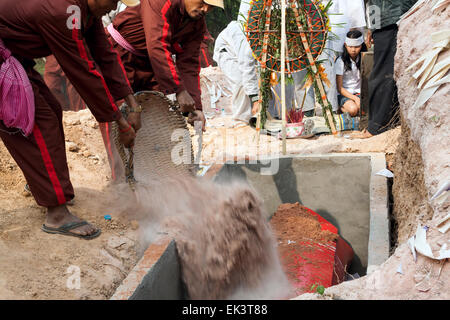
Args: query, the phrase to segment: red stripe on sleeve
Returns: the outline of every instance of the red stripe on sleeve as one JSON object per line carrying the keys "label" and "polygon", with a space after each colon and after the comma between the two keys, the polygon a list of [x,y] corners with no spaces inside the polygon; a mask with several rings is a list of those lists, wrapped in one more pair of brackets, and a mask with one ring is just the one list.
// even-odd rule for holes
{"label": "red stripe on sleeve", "polygon": [[162,42],[168,64],[172,74],[174,80],[176,84],[176,85],[180,85],[180,81],[177,74],[175,66],[172,59],[170,51],[168,49],[168,45],[166,41],[166,38],[168,33],[169,25],[167,21],[166,14],[171,5],[171,4],[170,0],[167,0],[161,11],[162,17],[164,21],[163,30]]}
{"label": "red stripe on sleeve", "polygon": [[78,39],[78,29],[74,27],[72,34],[72,38],[77,44],[79,52],[80,57],[84,60],[85,60],[88,65],[89,69],[89,72],[93,74],[97,77],[101,79],[104,88],[111,104],[112,109],[115,111],[119,110],[118,109],[114,101],[114,99],[109,90],[107,86],[106,82],[101,74],[95,69],[93,61],[89,60],[86,49],[82,40]]}
{"label": "red stripe on sleeve", "polygon": [[206,54],[204,49],[203,48],[201,49],[205,62],[206,66],[209,66],[209,61]]}

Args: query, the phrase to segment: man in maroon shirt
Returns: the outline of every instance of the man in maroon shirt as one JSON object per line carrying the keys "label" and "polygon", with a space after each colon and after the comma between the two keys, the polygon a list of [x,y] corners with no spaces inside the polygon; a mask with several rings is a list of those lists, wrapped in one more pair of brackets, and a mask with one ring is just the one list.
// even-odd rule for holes
{"label": "man in maroon shirt", "polygon": [[[42,228],[45,232],[79,236],[88,240],[100,235],[100,230],[70,213],[65,204],[75,196],[70,179],[65,150],[65,143],[62,119],[62,108],[41,77],[33,68],[35,59],[53,54],[64,72],[99,122],[117,122],[121,132],[120,139],[125,146],[131,146],[141,125],[138,105],[129,86],[117,55],[109,43],[101,21],[102,16],[116,7],[118,0],[29,0],[25,1],[9,0],[0,0],[0,38],[7,50],[0,50],[0,66],[8,61],[4,68],[10,65],[13,57],[19,61],[28,76],[34,95],[34,127],[29,136],[25,136],[16,128],[8,127],[0,119],[0,136],[6,147],[21,169],[37,203],[48,208],[46,220]],[[124,119],[116,103],[123,99],[136,111],[131,113],[128,121]],[[12,110],[13,105],[0,105],[1,108]],[[8,89],[0,86],[0,93]]]}
{"label": "man in maroon shirt", "polygon": [[200,81],[199,75],[200,69],[200,46],[204,38],[206,30],[205,14],[211,10],[213,5],[223,8],[223,0],[142,0],[138,6],[130,7],[118,14],[108,29],[114,47],[122,59],[130,84],[134,91],[155,90],[168,94],[175,93],[182,112],[189,113],[188,123],[192,124],[196,121],[202,121],[204,131],[205,119],[202,111]]}

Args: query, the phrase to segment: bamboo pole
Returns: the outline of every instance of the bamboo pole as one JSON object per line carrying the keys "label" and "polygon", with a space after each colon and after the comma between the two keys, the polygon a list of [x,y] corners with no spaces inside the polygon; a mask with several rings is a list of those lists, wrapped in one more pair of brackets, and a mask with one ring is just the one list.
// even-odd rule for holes
{"label": "bamboo pole", "polygon": [[[266,69],[267,51],[268,42],[269,38],[269,33],[267,32],[270,28],[271,8],[272,4],[272,0],[268,0],[270,1],[267,1],[267,8],[265,24],[265,31],[263,40],[262,57],[261,69]],[[255,137],[257,140],[257,144],[259,148],[260,137],[261,127],[261,120],[262,104],[261,107],[258,113],[257,112],[256,132]],[[259,87],[261,87],[261,79],[259,79]],[[262,101],[262,97],[260,92],[260,99],[258,100]]]}
{"label": "bamboo pole", "polygon": [[286,51],[286,4],[285,0],[281,0],[281,11],[282,9],[281,16],[281,91],[282,113],[282,138],[283,140],[282,145],[282,149],[283,155],[286,155],[286,103],[285,80],[285,73]]}

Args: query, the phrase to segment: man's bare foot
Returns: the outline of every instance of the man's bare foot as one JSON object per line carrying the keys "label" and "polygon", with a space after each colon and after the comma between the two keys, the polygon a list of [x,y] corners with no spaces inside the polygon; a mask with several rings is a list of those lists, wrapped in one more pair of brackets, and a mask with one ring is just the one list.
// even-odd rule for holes
{"label": "man's bare foot", "polygon": [[373,135],[365,129],[363,131],[355,133],[351,135],[351,139],[365,139],[373,137]]}
{"label": "man's bare foot", "polygon": [[[75,222],[82,222],[82,220],[70,213],[65,204],[57,207],[48,207],[47,218],[46,216],[45,226],[52,228],[58,228],[68,223]],[[89,236],[94,234],[99,230],[90,224],[86,224],[70,230],[70,232],[77,234],[81,236]]]}

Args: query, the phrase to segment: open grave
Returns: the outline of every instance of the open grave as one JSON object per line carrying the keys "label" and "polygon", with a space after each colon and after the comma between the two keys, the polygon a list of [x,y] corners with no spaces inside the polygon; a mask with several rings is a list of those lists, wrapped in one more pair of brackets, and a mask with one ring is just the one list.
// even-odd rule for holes
{"label": "open grave", "polygon": [[[225,163],[212,178],[216,183],[225,184],[238,180],[243,180],[253,187],[262,199],[267,218],[269,221],[280,204],[298,202],[316,212],[337,228],[340,236],[351,246],[354,252],[354,258],[346,273],[354,275],[364,276],[388,259],[389,253],[388,186],[386,177],[376,174],[384,169],[386,163],[384,154],[370,153],[372,154],[336,154],[301,156],[287,156],[274,159],[266,158],[254,163]],[[189,299],[188,295],[181,276],[181,265],[175,240],[167,238],[149,246],[144,255],[113,295],[111,299]]]}

